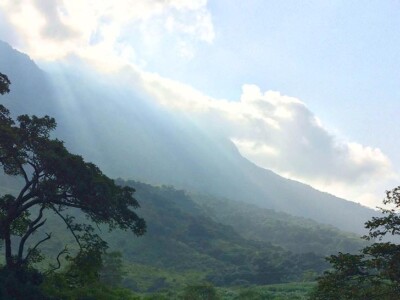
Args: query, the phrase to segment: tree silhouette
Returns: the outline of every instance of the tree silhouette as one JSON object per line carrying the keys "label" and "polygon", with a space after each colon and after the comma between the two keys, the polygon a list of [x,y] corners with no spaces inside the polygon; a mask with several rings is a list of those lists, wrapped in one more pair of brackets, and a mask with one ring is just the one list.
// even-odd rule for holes
{"label": "tree silhouette", "polygon": [[382,202],[390,208],[381,208],[382,216],[373,218],[365,223],[365,228],[369,230],[368,235],[362,237],[367,240],[379,240],[362,249],[359,254],[340,253],[327,258],[333,268],[327,272],[319,279],[317,288],[311,298],[315,300],[320,299],[328,300],[355,299],[369,299],[390,300],[399,299],[400,283],[400,245],[389,241],[382,242],[383,237],[387,235],[396,236],[400,234],[400,187],[397,187],[392,190],[386,192],[386,198]]}
{"label": "tree silhouette", "polygon": [[[56,128],[56,120],[48,116],[42,117],[24,115],[18,116],[16,120],[11,117],[8,109],[0,104],[0,165],[6,175],[20,177],[24,180],[21,190],[15,195],[7,194],[0,197],[0,239],[4,241],[6,267],[11,270],[20,269],[40,259],[39,246],[44,242],[51,238],[51,233],[47,233],[35,244],[26,249],[26,242],[33,234],[46,223],[45,215],[50,212],[56,214],[66,225],[73,235],[80,248],[77,258],[88,257],[94,252],[98,253],[106,248],[106,244],[95,232],[93,227],[89,224],[76,224],[74,217],[68,215],[68,209],[72,208],[80,210],[94,224],[107,224],[110,230],[117,228],[131,231],[138,236],[144,234],[146,228],[145,221],[137,215],[134,209],[138,208],[139,204],[133,196],[134,188],[118,186],[95,165],[84,161],[81,156],[72,154],[66,149],[62,141],[50,137],[50,133]],[[0,94],[8,93],[10,82],[6,75],[0,73]],[[12,236],[19,237],[17,246],[11,242]],[[65,248],[60,255],[66,252]]]}
{"label": "tree silhouette", "polygon": [[2,95],[10,92],[9,87],[9,86],[11,83],[7,76],[1,73],[0,74],[0,94]]}

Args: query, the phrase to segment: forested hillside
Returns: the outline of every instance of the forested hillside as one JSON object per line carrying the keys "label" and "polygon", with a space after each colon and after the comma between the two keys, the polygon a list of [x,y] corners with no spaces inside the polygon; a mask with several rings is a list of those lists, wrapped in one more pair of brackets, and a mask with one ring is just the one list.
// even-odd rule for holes
{"label": "forested hillside", "polygon": [[[121,231],[115,231],[111,234],[102,229],[101,235],[110,243],[110,252],[121,251],[125,271],[121,280],[122,285],[133,290],[153,292],[164,288],[181,288],[186,284],[207,281],[219,286],[275,283],[308,280],[312,280],[327,267],[323,257],[338,251],[354,251],[362,247],[362,242],[353,235],[344,233],[334,228],[318,224],[312,221],[268,210],[261,210],[248,204],[201,196],[190,196],[184,191],[165,186],[157,187],[137,182],[118,180],[117,184],[130,186],[136,189],[135,195],[141,205],[140,213],[148,223],[148,231],[143,237],[134,238],[128,233]],[[63,223],[49,215],[49,222],[43,231],[53,231],[54,239],[43,246],[50,262],[65,244],[74,245],[74,239]],[[76,217],[80,220],[80,214],[75,211]],[[41,238],[39,233],[35,239]]]}
{"label": "forested hillside", "polygon": [[209,215],[216,221],[232,226],[235,230],[243,236],[249,239],[264,241],[280,246],[293,252],[301,253],[312,252],[321,255],[328,255],[340,251],[353,252],[357,251],[365,244],[358,235],[341,231],[332,226],[322,224],[309,219],[295,217],[285,213],[277,212],[273,210],[260,208],[256,206],[242,202],[220,199],[210,196],[196,194],[191,196],[194,201]]}

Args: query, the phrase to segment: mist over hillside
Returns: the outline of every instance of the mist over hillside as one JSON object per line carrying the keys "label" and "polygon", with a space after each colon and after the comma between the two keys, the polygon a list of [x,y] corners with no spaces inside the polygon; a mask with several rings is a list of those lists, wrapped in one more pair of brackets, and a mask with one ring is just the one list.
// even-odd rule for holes
{"label": "mist over hillside", "polygon": [[11,93],[3,98],[4,104],[15,114],[27,113],[41,115],[48,114],[55,117],[58,123],[57,135],[72,152],[80,153],[87,159],[94,162],[109,176],[140,180],[152,184],[167,184],[193,191],[245,202],[330,224],[344,230],[363,233],[363,223],[373,215],[374,211],[355,203],[316,190],[309,186],[283,178],[270,171],[257,166],[241,156],[232,142],[223,138],[214,132],[210,132],[186,115],[169,111],[164,107],[159,106],[137,87],[130,85],[124,79],[127,75],[135,79],[135,74],[128,71],[116,74],[99,74],[79,62],[72,59],[70,64],[50,64],[46,66],[46,73],[39,69],[29,57],[14,50],[9,45],[0,42],[0,71],[8,75],[12,83]]}
{"label": "mist over hillside", "polygon": [[[343,233],[336,229],[308,220],[230,200],[225,200],[202,195],[190,195],[186,192],[169,186],[153,186],[135,181],[125,181],[117,179],[117,185],[135,187],[135,197],[140,203],[139,213],[147,221],[147,233],[139,238],[133,238],[131,233],[123,230],[109,231],[100,224],[99,231],[109,245],[109,253],[116,251],[122,254],[125,273],[121,282],[122,286],[138,292],[155,292],[166,288],[177,290],[194,281],[200,282],[205,280],[219,286],[280,283],[311,280],[322,273],[328,266],[323,256],[340,251],[355,252],[365,244],[356,234]],[[66,243],[72,252],[77,250],[73,235],[69,232],[61,219],[51,213],[46,215],[47,222],[27,244],[34,244],[47,232],[51,232],[53,237],[49,242],[44,244],[42,249],[51,262]],[[68,209],[63,214],[74,216],[78,222],[88,222],[80,210]],[[0,194],[5,193],[0,183]]]}

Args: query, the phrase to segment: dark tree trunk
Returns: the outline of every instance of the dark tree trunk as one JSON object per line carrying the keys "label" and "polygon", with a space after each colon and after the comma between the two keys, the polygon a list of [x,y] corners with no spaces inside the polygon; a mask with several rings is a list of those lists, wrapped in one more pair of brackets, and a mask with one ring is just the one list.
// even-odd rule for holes
{"label": "dark tree trunk", "polygon": [[8,224],[5,229],[4,227],[4,232],[5,248],[5,252],[6,264],[8,268],[11,268],[13,265],[14,264],[12,256],[11,239],[10,227]]}

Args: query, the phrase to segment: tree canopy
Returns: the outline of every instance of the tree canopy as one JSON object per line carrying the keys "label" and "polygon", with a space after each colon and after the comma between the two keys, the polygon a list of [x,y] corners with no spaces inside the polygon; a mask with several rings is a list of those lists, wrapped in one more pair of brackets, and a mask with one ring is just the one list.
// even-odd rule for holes
{"label": "tree canopy", "polygon": [[[6,264],[9,269],[23,267],[40,258],[38,251],[40,244],[51,238],[51,233],[46,233],[41,240],[27,249],[25,245],[30,236],[46,223],[45,213],[51,212],[59,216],[73,235],[80,248],[77,258],[91,251],[105,249],[107,244],[94,232],[94,228],[89,224],[76,224],[74,217],[68,214],[68,209],[72,208],[81,210],[93,224],[107,224],[110,230],[117,228],[131,231],[138,236],[144,234],[146,228],[145,221],[136,214],[135,209],[140,206],[133,196],[134,189],[130,187],[122,187],[115,184],[113,180],[104,175],[98,167],[92,163],[85,162],[81,156],[72,154],[67,150],[62,141],[51,137],[51,133],[56,127],[56,120],[48,116],[41,117],[24,115],[20,115],[15,120],[11,117],[8,109],[0,104],[0,165],[5,175],[22,177],[23,181],[22,189],[15,195],[7,194],[0,197],[0,239],[4,240]],[[9,92],[10,81],[6,75],[0,73],[0,93],[4,94]],[[12,236],[19,237],[17,246],[10,241]]]}
{"label": "tree canopy", "polygon": [[369,231],[368,235],[362,237],[368,240],[377,241],[364,248],[357,254],[342,253],[330,256],[327,260],[332,264],[332,270],[328,271],[319,280],[317,288],[313,294],[312,299],[336,300],[353,299],[369,299],[390,300],[399,299],[400,283],[400,245],[394,243],[390,241],[381,241],[386,235],[396,236],[400,234],[400,186],[386,192],[386,197],[383,202],[388,208],[381,208],[382,216],[373,218],[365,223],[365,226]]}
{"label": "tree canopy", "polygon": [[1,73],[0,74],[0,94],[2,95],[10,92],[9,86],[11,83],[7,76]]}

